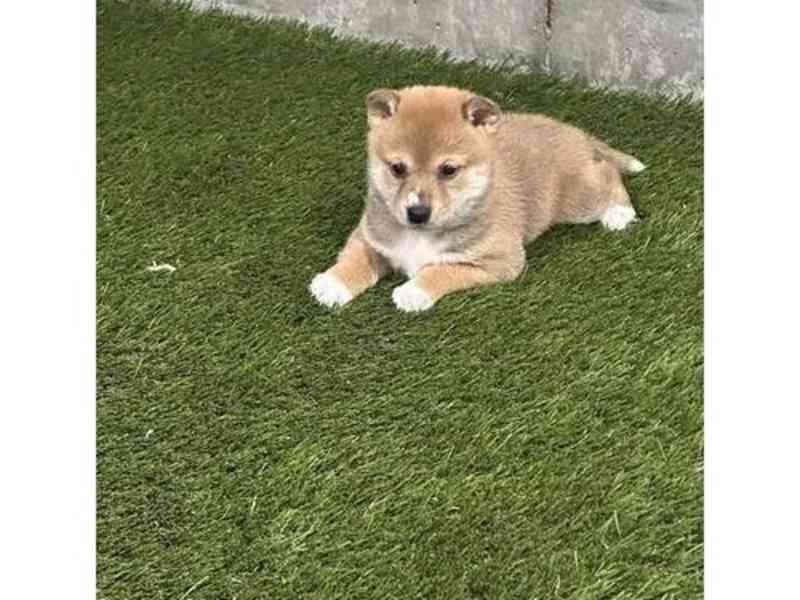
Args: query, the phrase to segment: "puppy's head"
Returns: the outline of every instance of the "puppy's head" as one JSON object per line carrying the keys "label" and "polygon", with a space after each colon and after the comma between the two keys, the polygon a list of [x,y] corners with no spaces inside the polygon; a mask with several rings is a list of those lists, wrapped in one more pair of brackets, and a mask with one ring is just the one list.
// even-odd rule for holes
{"label": "puppy's head", "polygon": [[430,229],[448,229],[468,223],[482,203],[491,185],[496,134],[500,118],[500,109],[494,102],[466,91],[453,88],[417,86],[400,90],[378,89],[367,95],[368,135],[368,171],[372,191],[402,225]]}

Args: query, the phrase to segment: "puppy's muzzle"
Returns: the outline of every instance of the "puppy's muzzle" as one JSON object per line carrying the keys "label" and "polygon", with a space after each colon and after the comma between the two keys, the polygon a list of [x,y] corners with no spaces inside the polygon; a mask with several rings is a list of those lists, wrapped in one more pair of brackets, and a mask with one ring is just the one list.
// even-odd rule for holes
{"label": "puppy's muzzle", "polygon": [[412,224],[417,224],[417,225],[426,223],[429,219],[431,215],[431,207],[423,204],[415,204],[407,208],[407,215],[408,221]]}

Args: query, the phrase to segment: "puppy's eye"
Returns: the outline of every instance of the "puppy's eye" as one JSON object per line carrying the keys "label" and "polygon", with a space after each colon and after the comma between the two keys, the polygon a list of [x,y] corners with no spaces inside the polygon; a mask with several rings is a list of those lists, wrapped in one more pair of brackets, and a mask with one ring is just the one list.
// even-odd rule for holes
{"label": "puppy's eye", "polygon": [[404,177],[407,173],[407,166],[402,162],[394,162],[390,164],[390,168],[394,176],[399,178]]}
{"label": "puppy's eye", "polygon": [[450,178],[456,175],[459,170],[459,167],[455,165],[449,163],[445,163],[440,166],[439,171],[440,175],[445,178]]}

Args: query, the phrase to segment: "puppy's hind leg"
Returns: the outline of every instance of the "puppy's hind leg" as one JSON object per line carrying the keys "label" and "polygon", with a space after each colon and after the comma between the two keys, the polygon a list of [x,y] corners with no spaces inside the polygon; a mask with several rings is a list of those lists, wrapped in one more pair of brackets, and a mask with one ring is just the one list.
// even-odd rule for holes
{"label": "puppy's hind leg", "polygon": [[[645,165],[632,156],[613,149],[602,142],[595,140],[595,159],[602,157],[606,159],[597,161],[604,172],[607,185],[607,203],[600,217],[601,224],[607,229],[615,231],[624,229],[637,220],[636,214],[627,191],[622,180],[622,175],[631,175],[639,173],[645,169]],[[613,166],[610,170],[609,163]],[[612,168],[615,172],[611,173]]]}
{"label": "puppy's hind leg", "polygon": [[599,222],[609,230],[622,230],[636,220],[636,214],[622,179],[618,166],[598,154],[579,174],[566,177],[562,180],[560,191],[561,203],[555,219],[555,223],[585,224]]}
{"label": "puppy's hind leg", "polygon": [[600,217],[601,224],[607,229],[613,231],[618,231],[626,228],[637,220],[636,212],[631,203],[628,193],[623,184],[622,181],[618,181],[611,191],[608,203]]}

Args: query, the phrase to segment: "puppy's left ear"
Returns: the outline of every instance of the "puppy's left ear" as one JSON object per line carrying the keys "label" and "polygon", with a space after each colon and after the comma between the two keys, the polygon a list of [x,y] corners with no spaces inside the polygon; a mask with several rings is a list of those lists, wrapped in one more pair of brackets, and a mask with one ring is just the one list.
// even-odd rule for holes
{"label": "puppy's left ear", "polygon": [[397,112],[400,101],[400,96],[396,91],[387,89],[378,89],[369,93],[366,99],[367,112],[369,125],[372,126],[392,117]]}
{"label": "puppy's left ear", "polygon": [[462,107],[462,113],[465,119],[473,125],[477,127],[485,127],[487,132],[493,133],[497,128],[501,114],[501,109],[496,103],[482,96],[473,96],[466,101]]}

